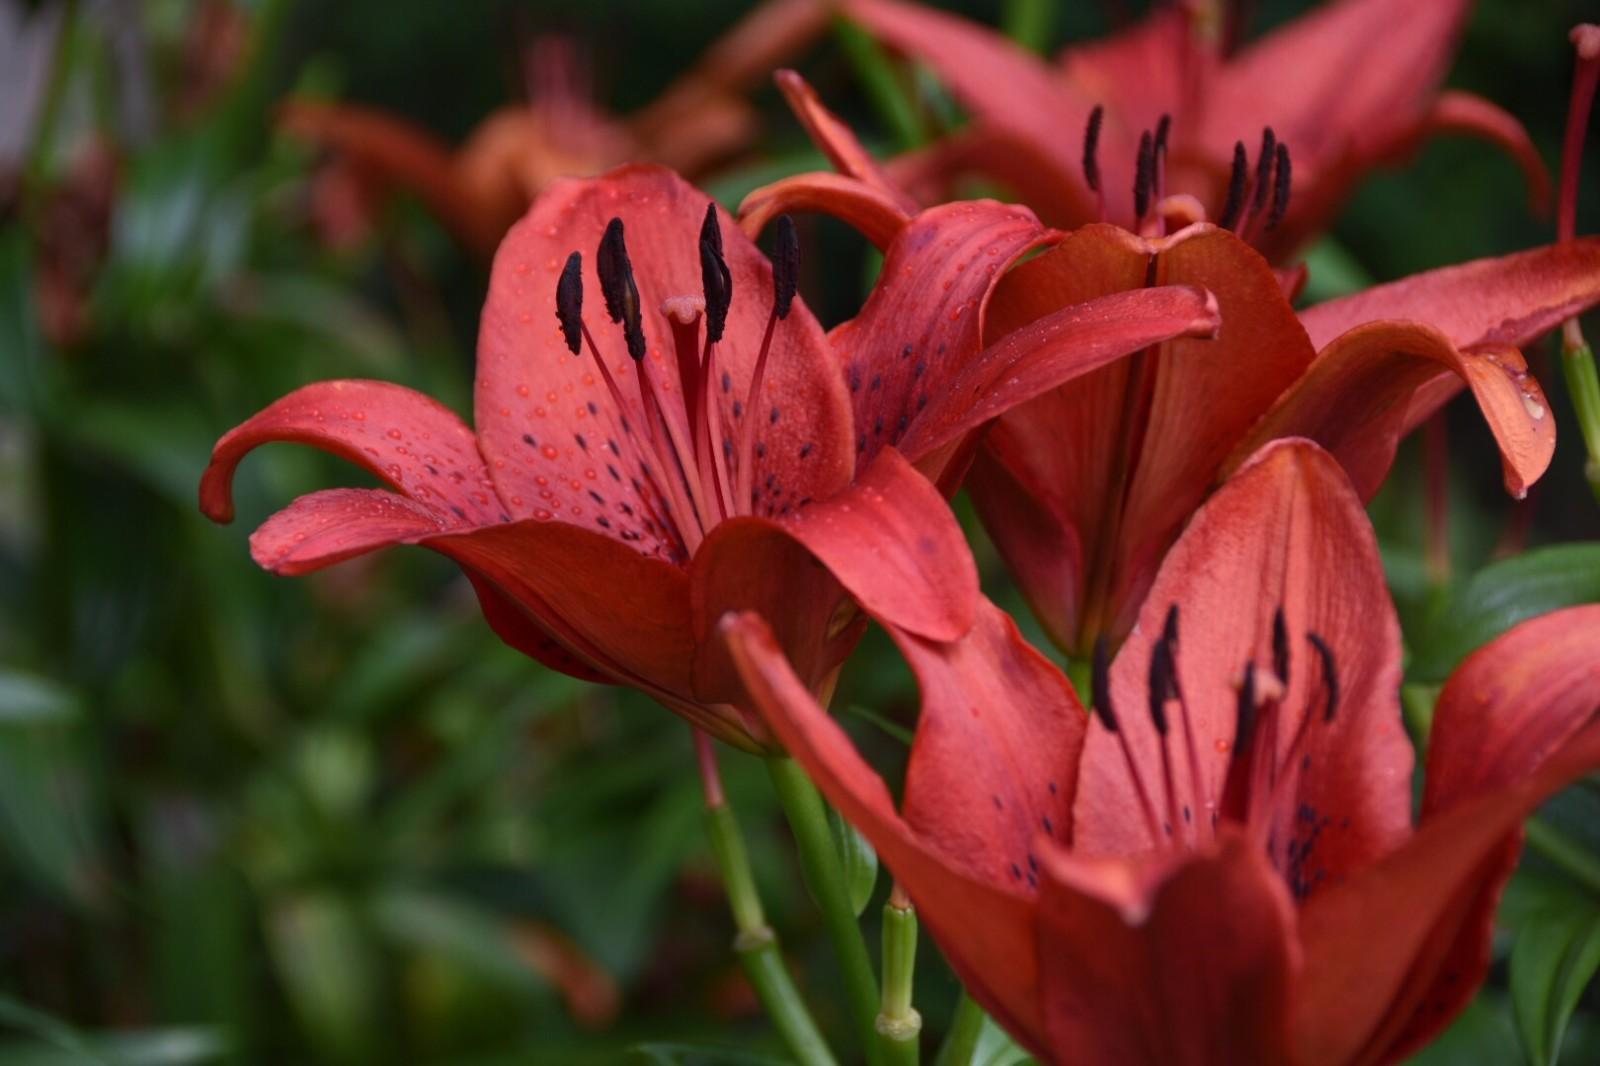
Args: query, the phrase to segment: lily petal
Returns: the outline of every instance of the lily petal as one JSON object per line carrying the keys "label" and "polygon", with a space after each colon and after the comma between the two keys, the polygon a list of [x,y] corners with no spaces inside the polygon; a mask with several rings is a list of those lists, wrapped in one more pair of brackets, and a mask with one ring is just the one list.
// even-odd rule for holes
{"label": "lily petal", "polygon": [[1020,404],[1137,351],[1179,337],[1214,338],[1222,322],[1215,298],[1206,290],[1190,286],[1169,286],[1116,293],[1064,308],[1008,334],[960,368],[937,392],[925,410],[913,421],[899,447],[915,461]]}
{"label": "lily petal", "polygon": [[1295,172],[1313,176],[1341,153],[1369,151],[1393,140],[1393,131],[1411,124],[1447,71],[1462,24],[1470,10],[1470,0],[1421,0],[1397,6],[1390,0],[1334,0],[1248,46],[1221,69],[1207,116],[1216,131],[1208,132],[1207,143],[1229,145],[1244,131],[1271,126],[1294,153]]}
{"label": "lily petal", "polygon": [[753,239],[777,216],[787,213],[819,212],[838,219],[855,229],[882,251],[911,218],[891,195],[857,179],[833,173],[818,172],[792,176],[752,190],[739,205],[739,225]]}
{"label": "lily petal", "polygon": [[232,478],[241,459],[257,446],[273,442],[292,442],[310,445],[353,462],[417,502],[459,520],[459,525],[498,522],[504,514],[471,430],[448,408],[419,392],[381,381],[342,380],[311,384],[288,394],[223,436],[216,445],[200,486],[200,509],[214,521],[227,523],[233,519]]}
{"label": "lily petal", "polygon": [[1391,466],[1417,391],[1438,378],[1441,365],[1469,385],[1501,451],[1506,490],[1519,500],[1548,467],[1555,449],[1555,426],[1546,397],[1516,348],[1492,347],[1469,353],[1457,350],[1440,332],[1414,322],[1378,322],[1355,328],[1329,345],[1300,379],[1286,391],[1233,452],[1224,474],[1269,439],[1302,436],[1316,441],[1339,459],[1363,500],[1374,497]]}
{"label": "lily petal", "polygon": [[[623,395],[624,411],[618,411],[588,352],[574,356],[564,348],[555,312],[556,276],[571,250],[583,252],[585,290],[595,307],[601,291],[592,253],[612,217],[622,218],[639,293],[653,379],[664,393],[679,388],[671,337],[658,310],[666,298],[702,292],[697,238],[707,205],[706,197],[664,167],[627,166],[595,180],[561,182],[542,195],[527,216],[508,233],[497,254],[480,330],[476,406],[480,445],[513,516],[561,515],[648,550],[651,535],[635,517],[650,510],[634,480],[645,482],[628,441],[644,427],[633,364],[618,333],[598,312],[589,314],[590,329]],[[755,417],[760,419],[756,484],[772,474],[799,498],[828,496],[848,482],[853,465],[848,400],[822,330],[799,300],[786,320],[778,323]],[[733,405],[742,408],[772,306],[772,273],[767,259],[725,213],[718,211],[734,294],[723,340],[715,350],[721,425],[730,433],[738,424]]]}
{"label": "lily petal", "polygon": [[553,669],[579,679],[599,683],[615,683],[615,678],[584,658],[580,657],[554,637],[533,612],[502,591],[494,582],[470,569],[463,569],[473,587],[485,619],[492,629],[508,646]]}
{"label": "lily petal", "polygon": [[1286,1015],[1290,988],[1300,963],[1293,936],[1294,912],[1278,876],[1254,842],[1231,831],[1200,853],[1169,851],[1132,859],[1080,859],[1059,850],[1047,853],[1039,925],[1041,996],[1052,1049],[1059,1061],[1098,1066],[1289,1062]]}
{"label": "lily petal", "polygon": [[1600,302],[1600,238],[1587,237],[1496,258],[1487,258],[1426,272],[1312,307],[1300,313],[1300,319],[1318,350],[1340,335],[1363,323],[1391,319],[1413,320],[1431,325],[1461,349],[1492,343],[1521,348],[1564,321]]}
{"label": "lily petal", "polygon": [[1048,234],[1028,209],[986,200],[943,205],[923,212],[901,231],[887,252],[880,279],[859,316],[831,330],[829,339],[846,372],[853,407],[858,464],[870,462],[879,450],[902,440],[933,399],[947,389],[982,346],[985,306],[995,281],[1010,264],[1047,239]]}
{"label": "lily petal", "polygon": [[653,691],[689,692],[694,649],[689,614],[688,578],[676,565],[642,555],[632,547],[597,531],[558,521],[523,520],[432,537],[424,543],[494,583],[505,595],[536,616],[538,623],[581,659],[605,670],[615,681]]}
{"label": "lily petal", "polygon": [[711,629],[728,610],[755,610],[774,620],[788,658],[812,684],[836,666],[840,657],[826,625],[838,604],[837,587],[817,571],[817,563],[872,616],[886,625],[938,641],[957,640],[972,627],[979,598],[978,575],[962,531],[941,494],[893,449],[885,449],[850,487],[830,498],[804,506],[778,520],[746,516],[719,523],[696,553],[690,572],[695,629],[705,637],[698,675],[703,697],[729,699],[734,695],[713,681],[723,672]]}
{"label": "lily petal", "polygon": [[379,180],[384,186],[401,189],[418,197],[467,248],[486,260],[525,202],[518,190],[506,188],[501,196],[479,197],[462,181],[451,146],[425,129],[381,111],[348,104],[330,104],[307,100],[291,100],[282,107],[279,120],[282,128],[293,135],[334,149],[365,178]]}
{"label": "lily petal", "polygon": [[[1251,660],[1263,671],[1273,668],[1273,615],[1282,608],[1289,638],[1287,688],[1277,714],[1277,759],[1286,759],[1296,730],[1307,725],[1302,755],[1283,769],[1298,776],[1281,790],[1273,817],[1273,855],[1296,895],[1307,895],[1392,850],[1409,835],[1412,749],[1399,715],[1400,642],[1371,526],[1355,493],[1332,457],[1306,440],[1287,440],[1266,446],[1201,508],[1165,559],[1133,631],[1111,667],[1111,687],[1121,730],[1159,816],[1183,836],[1182,819],[1166,814],[1188,807],[1199,820],[1220,807],[1237,732],[1237,680]],[[1155,845],[1117,739],[1097,721],[1089,728],[1075,819],[1078,852],[1103,856]],[[1175,658],[1185,706],[1168,739],[1177,802],[1169,807],[1164,797],[1161,745],[1146,710],[1151,653],[1173,604],[1184,621]],[[1325,721],[1328,696],[1308,634],[1315,633],[1332,652],[1339,690],[1336,718]],[[1191,735],[1202,778],[1195,784],[1185,749]]]}
{"label": "lily petal", "polygon": [[250,537],[252,558],[263,568],[284,576],[300,576],[377,549],[404,543],[411,544],[449,529],[451,524],[435,509],[388,491],[371,489],[328,489],[302,496],[264,522]]}
{"label": "lily petal", "polygon": [[[974,997],[1026,1044],[1037,1048],[1044,1044],[1038,1001],[1028,844],[1045,826],[1065,827],[1083,718],[1066,678],[1021,639],[1009,617],[985,600],[972,630],[959,642],[939,644],[893,633],[919,678],[924,703],[907,777],[905,818],[897,813],[884,782],[856,751],[848,737],[796,677],[764,623],[754,614],[730,615],[721,625],[746,687],[771,728],[834,805],[873,842]],[[1005,770],[993,776],[971,773],[973,760]]]}
{"label": "lily petal", "polygon": [[[1059,587],[1070,577],[1060,567],[1086,565],[1105,574],[1104,617],[1095,622],[1115,640],[1125,631],[1165,549],[1214,483],[1215,472],[1241,435],[1312,360],[1313,353],[1271,269],[1257,253],[1226,231],[1201,223],[1162,240],[1145,240],[1112,226],[1090,225],[1075,231],[1049,252],[1022,264],[1002,279],[991,302],[990,336],[1003,335],[1053,310],[1112,292],[1141,289],[1150,281],[1152,256],[1156,261],[1153,283],[1200,286],[1215,295],[1223,322],[1215,340],[1174,340],[1158,345],[1141,357],[1103,368],[1005,414],[984,443],[1021,488],[1044,495],[1040,507],[1070,518],[1084,561],[1050,560],[1039,544],[1024,543],[1040,528],[1028,522],[1008,528],[1004,501],[976,482],[970,488],[996,544],[1037,603],[1032,587]],[[1070,630],[1052,633],[1065,647],[1078,647],[1088,603],[1061,606]],[[1136,361],[1143,362],[1139,380],[1132,379]]]}
{"label": "lily petal", "polygon": [[915,214],[919,205],[891,180],[846,124],[824,106],[812,87],[796,71],[785,69],[775,72],[774,79],[793,112],[805,128],[813,144],[826,154],[840,174],[856,179],[886,196],[906,215]]}
{"label": "lily petal", "polygon": [[1600,607],[1588,606],[1559,611],[1521,624],[1468,658],[1446,685],[1436,709],[1422,822],[1412,840],[1382,862],[1315,897],[1302,912],[1302,933],[1308,956],[1320,959],[1308,972],[1295,1008],[1298,1045],[1309,1061],[1342,1061],[1359,1053],[1373,1061],[1398,1057],[1441,1030],[1466,1002],[1486,967],[1494,907],[1516,861],[1522,820],[1556,789],[1600,766],[1600,658]]}

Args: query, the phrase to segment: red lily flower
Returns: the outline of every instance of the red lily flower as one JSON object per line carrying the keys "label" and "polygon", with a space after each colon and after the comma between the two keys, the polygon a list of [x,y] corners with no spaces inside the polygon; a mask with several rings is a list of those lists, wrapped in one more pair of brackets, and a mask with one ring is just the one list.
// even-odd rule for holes
{"label": "red lily flower", "polygon": [[883,782],[801,684],[757,616],[732,616],[722,624],[749,690],[771,727],[838,808],[872,840],[975,998],[1047,1062],[1326,1065],[1394,1061],[1438,1033],[1468,1001],[1487,970],[1493,908],[1518,856],[1521,819],[1559,786],[1600,765],[1600,606],[1570,609],[1523,624],[1467,659],[1446,686],[1437,707],[1419,824],[1411,822],[1412,749],[1399,722],[1400,635],[1363,505],[1334,459],[1305,440],[1269,444],[1202,508],[1163,566],[1137,627],[1112,664],[1095,669],[1096,719],[1088,723],[1069,683],[989,604],[969,637],[946,647],[894,633],[922,688],[923,705],[898,812]]}
{"label": "red lily flower", "polygon": [[416,195],[469,251],[488,261],[508,229],[543,190],[561,177],[596,175],[630,160],[650,160],[692,176],[723,160],[750,140],[757,127],[756,114],[743,97],[781,58],[802,49],[827,27],[828,10],[816,0],[767,0],[712,46],[701,61],[646,107],[629,116],[613,116],[595,103],[588,73],[572,41],[551,35],[533,40],[526,56],[528,99],[525,105],[503,107],[487,117],[458,150],[403,117],[356,105],[292,99],[283,106],[280,125],[291,134],[334,150],[332,162],[316,179],[313,208],[332,241],[345,242],[370,230],[372,216],[394,190]]}
{"label": "red lily flower", "polygon": [[1517,350],[1580,309],[1600,303],[1600,240],[1586,239],[1429,272],[1316,307],[1296,316],[1265,261],[1232,234],[1200,223],[1167,238],[1140,238],[1112,226],[1088,225],[1004,278],[991,303],[990,336],[999,336],[1054,306],[1153,281],[1202,285],[1217,294],[1224,328],[1202,359],[1190,359],[1181,340],[1077,381],[1006,414],[991,430],[969,486],[988,529],[1053,639],[1082,656],[1103,632],[1115,642],[1126,633],[1164,552],[1214,484],[1262,443],[1277,436],[1314,438],[1337,457],[1364,499],[1375,494],[1391,465],[1399,440],[1465,384],[1500,446],[1507,490],[1519,498],[1551,461],[1555,429],[1547,401]]}
{"label": "red lily flower", "polygon": [[[1009,410],[991,427],[967,484],[988,530],[1051,638],[1076,655],[1085,656],[1099,634],[1124,635],[1166,549],[1215,483],[1257,447],[1274,436],[1307,436],[1333,452],[1366,498],[1380,487],[1401,437],[1468,385],[1502,451],[1507,489],[1519,498],[1549,464],[1555,440],[1547,402],[1517,349],[1600,299],[1600,240],[1588,238],[1429,272],[1311,308],[1297,318],[1287,294],[1301,278],[1279,275],[1237,233],[1198,221],[1168,236],[1139,236],[1109,224],[1084,225],[1002,278],[989,304],[984,337],[991,344],[1056,308],[1149,284],[1197,284],[1216,295],[1224,326],[1201,350],[1179,338]],[[797,75],[780,71],[778,81],[800,121],[841,173],[796,175],[754,191],[740,208],[746,226],[758,226],[782,211],[817,210],[840,217],[882,247],[913,218],[914,204]],[[1278,212],[1290,195],[1286,168],[1268,206]],[[1146,190],[1162,181],[1158,159],[1144,173]],[[1240,163],[1233,184],[1242,189],[1246,172]]]}
{"label": "red lily flower", "polygon": [[[904,177],[932,176],[941,190],[953,173],[979,171],[1005,182],[1047,221],[1066,228],[1101,219],[1136,228],[1139,218],[1130,195],[1142,131],[1168,159],[1164,193],[1181,195],[1173,208],[1193,219],[1195,208],[1222,211],[1237,143],[1253,144],[1267,130],[1293,151],[1297,195],[1278,225],[1260,233],[1260,246],[1276,260],[1326,226],[1365,172],[1403,156],[1432,133],[1464,131],[1503,145],[1523,168],[1536,204],[1546,201],[1550,182],[1539,156],[1518,121],[1481,97],[1438,89],[1471,5],[1470,0],[1336,0],[1227,56],[1218,4],[1165,4],[1141,23],[1108,39],[1066,49],[1052,66],[985,27],[900,0],[850,0],[845,9],[883,42],[932,66],[974,117],[973,125],[919,160],[902,163]],[[1103,168],[1098,188],[1084,176],[1075,139],[1063,132],[1083,130],[1096,106],[1105,107],[1100,132]],[[1270,169],[1274,152],[1269,145],[1259,163]]]}
{"label": "red lily flower", "polygon": [[[287,396],[220,439],[201,485],[201,508],[219,522],[232,518],[232,473],[246,452],[270,440],[304,442],[354,461],[394,489],[333,489],[303,497],[266,522],[250,539],[255,560],[280,574],[300,574],[395,543],[423,544],[460,562],[477,590],[488,622],[515,648],[575,676],[636,686],[713,734],[748,747],[766,742],[761,726],[727,703],[741,696],[713,624],[730,607],[756,607],[783,621],[784,642],[815,688],[823,688],[861,630],[851,605],[933,641],[957,639],[971,626],[978,584],[962,535],[939,494],[910,464],[936,479],[969,454],[970,432],[1005,408],[1130,352],[1177,334],[1215,331],[1215,305],[1204,291],[1182,287],[1123,293],[1045,318],[980,354],[983,303],[998,273],[1046,234],[1027,210],[991,202],[952,205],[919,215],[890,246],[882,278],[860,316],[827,336],[793,291],[798,250],[787,227],[775,268],[721,210],[667,169],[634,165],[595,180],[558,183],[508,235],[497,256],[480,332],[475,432],[431,399],[387,383],[349,381],[314,384]],[[599,290],[619,331],[591,331],[583,316],[583,292]],[[590,263],[572,249],[600,247]]]}

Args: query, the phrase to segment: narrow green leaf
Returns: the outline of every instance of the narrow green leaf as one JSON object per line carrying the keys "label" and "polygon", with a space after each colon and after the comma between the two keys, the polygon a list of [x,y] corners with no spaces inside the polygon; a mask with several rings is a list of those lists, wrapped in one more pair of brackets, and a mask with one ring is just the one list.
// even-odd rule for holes
{"label": "narrow green leaf", "polygon": [[1409,681],[1442,681],[1466,655],[1522,621],[1566,607],[1600,601],[1600,543],[1588,542],[1549,546],[1489,565],[1456,588],[1443,605],[1414,636]]}
{"label": "narrow green leaf", "polygon": [[1600,908],[1590,907],[1583,910],[1547,910],[1525,924],[1518,934],[1510,959],[1510,988],[1518,1035],[1527,1058],[1536,1066],[1550,1066],[1557,1061],[1566,1028],[1580,997],[1600,964]]}
{"label": "narrow green leaf", "polygon": [[844,874],[852,908],[858,918],[865,910],[876,886],[878,871],[878,860],[873,846],[830,805],[827,810],[834,841],[840,852]]}

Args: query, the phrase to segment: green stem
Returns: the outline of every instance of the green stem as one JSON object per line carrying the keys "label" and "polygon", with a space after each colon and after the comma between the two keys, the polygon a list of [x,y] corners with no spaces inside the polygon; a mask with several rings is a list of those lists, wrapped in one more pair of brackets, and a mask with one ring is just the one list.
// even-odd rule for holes
{"label": "green stem", "polygon": [[706,807],[707,830],[723,879],[738,932],[733,945],[738,958],[763,1007],[797,1062],[805,1066],[836,1066],[836,1061],[797,991],[779,950],[776,936],[766,921],[744,844],[732,810],[724,803],[717,803]]}
{"label": "green stem", "polygon": [[842,973],[844,988],[851,1012],[872,1066],[882,1066],[875,1039],[878,1004],[878,990],[865,943],[850,900],[838,848],[834,842],[820,795],[802,769],[790,758],[781,756],[766,759],[777,796],[795,837],[805,881],[819,907]]}
{"label": "green stem", "polygon": [[875,1024],[878,1042],[885,1063],[891,1066],[916,1066],[919,1060],[922,1019],[912,1005],[914,972],[917,941],[917,921],[915,911],[908,900],[901,896],[897,888],[885,904],[883,914],[883,984],[882,1007]]}
{"label": "green stem", "polygon": [[835,34],[862,82],[865,91],[880,116],[888,123],[900,150],[909,150],[924,144],[927,138],[914,104],[905,91],[887,55],[875,39],[862,26],[841,17],[834,20]]}
{"label": "green stem", "polygon": [[26,201],[31,204],[44,183],[53,153],[55,135],[60,113],[70,84],[71,50],[77,25],[77,0],[66,0],[62,7],[60,21],[42,106],[34,133],[33,143],[28,153],[22,188]]}
{"label": "green stem", "polygon": [[1591,890],[1600,893],[1600,859],[1582,844],[1547,822],[1532,816],[1525,824],[1526,840],[1533,849]]}
{"label": "green stem", "polygon": [[1044,53],[1049,44],[1056,6],[1053,0],[1007,0],[1002,10],[1001,27],[1006,35],[1023,47],[1037,53]]}
{"label": "green stem", "polygon": [[1587,454],[1585,473],[1596,500],[1600,502],[1600,376],[1597,371],[1592,348],[1584,342],[1568,339],[1562,346],[1562,364],[1570,398],[1576,413]]}
{"label": "green stem", "polygon": [[970,1066],[975,1055],[985,1016],[983,1009],[963,990],[950,1028],[936,1060],[936,1066]]}

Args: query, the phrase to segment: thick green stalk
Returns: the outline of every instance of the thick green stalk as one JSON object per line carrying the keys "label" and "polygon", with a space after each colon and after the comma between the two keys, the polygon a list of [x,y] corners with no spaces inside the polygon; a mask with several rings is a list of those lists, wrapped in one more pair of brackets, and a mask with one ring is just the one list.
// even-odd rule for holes
{"label": "thick green stalk", "polygon": [[861,80],[865,91],[880,116],[891,127],[898,149],[907,150],[921,146],[928,140],[915,105],[904,89],[887,55],[875,39],[859,25],[841,16],[834,20],[835,34]]}
{"label": "thick green stalk", "polygon": [[1574,344],[1569,335],[1562,348],[1562,363],[1569,394],[1576,413],[1587,456],[1585,471],[1592,493],[1600,502],[1600,377],[1597,373],[1593,351],[1589,345],[1580,341]]}
{"label": "thick green stalk", "polygon": [[975,1055],[985,1016],[983,1009],[963,990],[949,1031],[936,1059],[936,1066],[970,1066]]}
{"label": "thick green stalk", "polygon": [[897,887],[884,906],[882,959],[883,975],[882,1006],[875,1023],[878,1041],[886,1066],[918,1066],[922,1018],[912,1005],[913,985],[917,936],[917,922],[914,908]]}
{"label": "thick green stalk", "polygon": [[836,1061],[795,987],[779,951],[776,936],[766,922],[741,834],[731,809],[723,801],[706,807],[706,827],[724,882],[738,932],[734,942],[735,952],[759,999],[787,1047],[802,1066],[836,1066]]}
{"label": "thick green stalk", "polygon": [[790,758],[781,756],[766,760],[774,788],[794,834],[806,884],[819,907],[842,973],[844,990],[855,1024],[872,1066],[882,1066],[876,1040],[876,1021],[879,1003],[877,986],[866,945],[851,903],[840,856],[829,827],[823,801],[804,771]]}
{"label": "thick green stalk", "polygon": [[1007,0],[1002,10],[1001,27],[1004,33],[1021,46],[1036,53],[1044,54],[1048,49],[1056,10],[1055,0]]}

